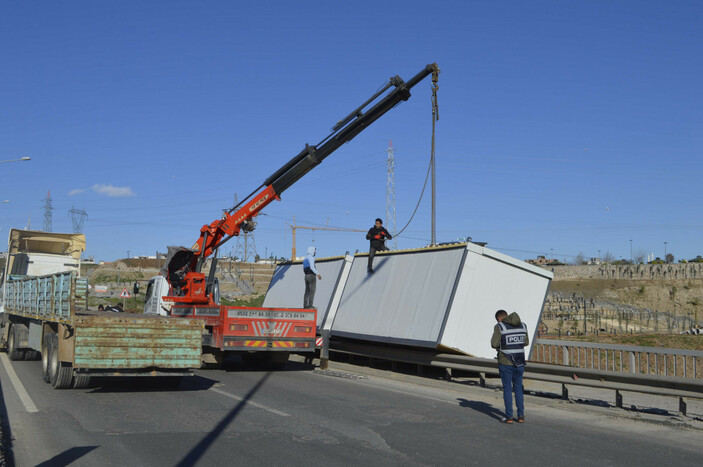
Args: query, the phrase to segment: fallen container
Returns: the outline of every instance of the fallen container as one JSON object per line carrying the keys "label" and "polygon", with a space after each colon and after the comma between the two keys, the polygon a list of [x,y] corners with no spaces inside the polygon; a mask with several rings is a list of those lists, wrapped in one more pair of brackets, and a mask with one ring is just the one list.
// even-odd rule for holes
{"label": "fallen container", "polygon": [[[322,296],[317,315],[325,318],[318,328],[329,329],[332,337],[452,351],[484,358],[494,358],[495,352],[490,345],[497,310],[504,309],[509,313],[517,311],[533,336],[539,323],[544,302],[553,274],[546,270],[473,243],[463,243],[410,250],[378,252],[374,262],[374,274],[367,274],[368,254],[356,254],[348,267],[340,263],[339,279],[329,299],[327,293]],[[286,305],[285,296],[294,304],[302,294],[302,267],[297,262],[279,265],[270,286],[264,304]]]}

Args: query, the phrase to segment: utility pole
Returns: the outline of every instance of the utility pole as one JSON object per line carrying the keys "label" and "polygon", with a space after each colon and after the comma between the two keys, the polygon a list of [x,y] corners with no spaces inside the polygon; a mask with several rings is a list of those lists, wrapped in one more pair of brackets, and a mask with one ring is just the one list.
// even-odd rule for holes
{"label": "utility pole", "polygon": [[[237,239],[235,250],[235,255],[239,257],[244,262],[248,262],[249,256],[255,260],[257,255],[254,236],[253,233],[242,231]],[[237,206],[238,202],[238,197],[236,193],[234,196],[234,205]]]}
{"label": "utility pole", "polygon": [[666,240],[664,243],[665,248],[664,261],[667,262],[667,246],[668,242]]}
{"label": "utility pole", "polygon": [[630,241],[630,251],[631,255],[630,259],[630,263],[633,264],[633,260],[632,245],[633,240],[632,239],[628,240]]}
{"label": "utility pole", "polygon": [[438,71],[434,71],[432,78],[432,127],[431,150],[431,160],[430,164],[431,168],[432,199],[431,206],[431,245],[436,245],[436,185],[435,162],[435,130],[436,122],[439,118],[438,111],[438,102],[437,97],[438,83]]}
{"label": "utility pole", "polygon": [[45,199],[44,208],[44,220],[43,231],[48,232],[52,232],[52,213],[53,209],[51,195],[49,190]]}
{"label": "utility pole", "polygon": [[71,218],[73,226],[73,233],[82,233],[85,220],[88,216],[85,209],[79,210],[73,207],[68,211]]}
{"label": "utility pole", "polygon": [[386,224],[393,237],[394,244],[393,249],[397,249],[397,238],[395,238],[397,232],[395,199],[394,176],[394,151],[392,143],[392,140],[389,140],[389,144],[387,152],[387,192],[386,215]]}

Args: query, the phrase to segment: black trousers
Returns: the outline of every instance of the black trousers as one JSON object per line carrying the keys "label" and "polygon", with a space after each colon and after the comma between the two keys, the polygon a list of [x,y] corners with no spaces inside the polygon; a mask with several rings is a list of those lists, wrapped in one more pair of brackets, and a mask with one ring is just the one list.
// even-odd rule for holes
{"label": "black trousers", "polygon": [[371,246],[369,251],[368,264],[368,270],[372,270],[373,268],[373,260],[377,251],[387,251],[390,249],[384,245],[385,246],[379,247],[377,247]]}
{"label": "black trousers", "polygon": [[303,308],[312,308],[314,300],[316,289],[317,276],[314,274],[305,274],[305,284],[304,303]]}

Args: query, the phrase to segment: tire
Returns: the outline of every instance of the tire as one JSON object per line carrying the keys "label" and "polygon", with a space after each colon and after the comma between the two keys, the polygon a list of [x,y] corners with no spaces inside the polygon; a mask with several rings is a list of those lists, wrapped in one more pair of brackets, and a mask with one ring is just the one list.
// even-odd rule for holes
{"label": "tire", "polygon": [[24,359],[27,361],[31,361],[38,360],[41,353],[37,351],[32,349],[26,349]]}
{"label": "tire", "polygon": [[8,340],[8,346],[7,351],[9,359],[13,361],[24,360],[25,355],[25,351],[18,348],[17,346],[18,338],[17,333],[17,329],[14,325],[10,329]]}
{"label": "tire", "polygon": [[52,339],[57,334],[51,333],[45,335],[42,345],[41,359],[42,363],[42,371],[43,379],[46,383],[50,383],[51,381],[49,370],[50,355],[51,347],[50,343]]}
{"label": "tire", "polygon": [[70,363],[58,361],[58,338],[55,333],[51,333],[52,337],[50,344],[51,345],[49,355],[49,369],[50,381],[54,389],[65,389],[71,387],[73,376],[73,371]]}
{"label": "tire", "polygon": [[91,376],[81,374],[77,374],[73,379],[72,389],[84,389],[88,388],[91,382]]}

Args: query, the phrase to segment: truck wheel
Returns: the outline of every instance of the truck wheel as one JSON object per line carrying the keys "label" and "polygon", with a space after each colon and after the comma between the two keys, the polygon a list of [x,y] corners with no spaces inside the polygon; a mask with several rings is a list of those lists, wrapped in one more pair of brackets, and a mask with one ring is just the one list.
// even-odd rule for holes
{"label": "truck wheel", "polygon": [[56,334],[52,333],[53,338],[51,340],[50,344],[51,346],[49,354],[49,371],[52,387],[56,389],[65,389],[70,387],[73,379],[73,371],[70,363],[58,361],[58,338]]}
{"label": "truck wheel", "polygon": [[78,374],[73,378],[73,383],[72,387],[75,389],[85,389],[90,385],[91,381],[91,376],[88,375]]}
{"label": "truck wheel", "polygon": [[50,372],[49,368],[50,366],[50,353],[51,347],[50,342],[53,336],[57,335],[53,333],[45,334],[42,346],[41,358],[42,360],[42,368],[43,380],[47,383],[51,383]]}
{"label": "truck wheel", "polygon": [[15,361],[19,360],[23,360],[25,352],[17,347],[18,338],[17,334],[17,329],[15,326],[11,326],[8,338],[8,349],[7,351],[9,359]]}

